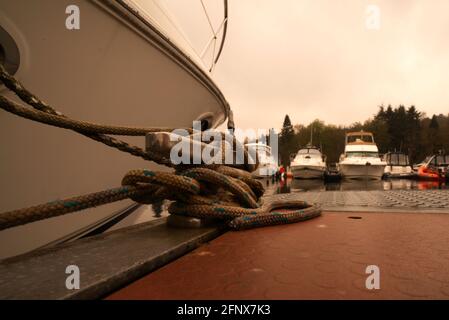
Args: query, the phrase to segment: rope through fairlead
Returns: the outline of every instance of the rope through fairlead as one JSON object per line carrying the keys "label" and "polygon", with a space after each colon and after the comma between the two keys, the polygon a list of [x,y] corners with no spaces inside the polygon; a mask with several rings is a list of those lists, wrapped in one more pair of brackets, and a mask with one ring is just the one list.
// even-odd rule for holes
{"label": "rope through fairlead", "polygon": [[[249,172],[236,168],[220,165],[212,165],[200,167],[175,166],[166,158],[156,152],[146,151],[106,135],[145,135],[150,132],[173,131],[168,128],[137,128],[118,126],[101,125],[68,118],[32,94],[0,65],[0,80],[24,102],[33,108],[23,106],[3,96],[0,96],[0,107],[4,110],[25,118],[65,129],[69,129],[112,147],[157,163],[176,168],[176,172],[172,173],[143,170],[133,170],[127,173],[123,179],[121,187],[39,205],[0,214],[0,230],[81,210],[129,198],[139,203],[150,204],[165,199],[174,201],[169,207],[169,213],[185,216],[228,220],[230,228],[239,229],[296,222],[319,216],[321,212],[319,207],[300,201],[279,201],[260,205],[260,199],[264,192],[264,188],[261,182],[252,178]],[[272,212],[275,208],[294,208],[290,211]]]}

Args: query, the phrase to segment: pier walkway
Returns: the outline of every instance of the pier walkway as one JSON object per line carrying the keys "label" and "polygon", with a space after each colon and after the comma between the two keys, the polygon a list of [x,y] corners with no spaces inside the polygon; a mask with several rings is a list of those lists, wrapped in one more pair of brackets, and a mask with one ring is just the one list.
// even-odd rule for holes
{"label": "pier walkway", "polygon": [[293,199],[297,198],[306,201],[320,204],[324,210],[347,211],[376,211],[380,212],[385,211],[389,212],[396,211],[407,211],[438,212],[449,212],[449,189],[433,190],[391,190],[385,191],[381,190],[359,191],[315,191],[295,193],[290,193],[266,196],[269,198],[273,197]]}
{"label": "pier walkway", "polygon": [[[441,214],[380,213],[366,212],[360,213],[324,212],[322,217],[296,224],[278,226],[241,232],[229,232],[204,245],[109,296],[109,299],[449,299],[449,227],[449,215]],[[365,284],[370,274],[365,270],[372,265],[379,267],[379,289],[368,289]]]}
{"label": "pier walkway", "polygon": [[[229,232],[109,296],[108,299],[449,299],[449,206],[449,190],[397,190],[391,191],[340,191],[282,194],[265,197],[268,201],[274,198],[298,198],[322,204],[324,211],[321,217],[296,224],[249,230],[242,232]],[[366,271],[369,266],[377,266],[379,270],[380,289],[367,289],[366,280],[371,274]]]}
{"label": "pier walkway", "polygon": [[[188,229],[168,227],[165,223],[165,219],[129,227],[50,248],[41,249],[19,256],[0,261],[0,296],[4,299],[36,298],[41,299],[87,299],[107,297],[113,299],[305,299],[355,299],[388,298],[396,299],[423,298],[449,299],[449,190],[395,190],[391,191],[338,191],[290,193],[264,196],[264,202],[275,198],[298,199],[320,203],[323,208],[323,216],[299,223],[226,233],[222,225]],[[66,289],[66,268],[69,264],[78,266],[81,273],[81,288],[77,290]],[[380,290],[366,289],[366,268],[372,265],[378,266],[380,271]]]}

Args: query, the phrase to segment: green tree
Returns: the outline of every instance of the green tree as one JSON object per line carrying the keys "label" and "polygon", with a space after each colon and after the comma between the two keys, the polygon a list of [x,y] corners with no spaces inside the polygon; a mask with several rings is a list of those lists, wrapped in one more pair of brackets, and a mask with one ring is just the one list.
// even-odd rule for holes
{"label": "green tree", "polygon": [[284,165],[289,163],[291,153],[295,153],[310,142],[310,134],[313,126],[313,145],[322,147],[322,151],[327,157],[328,162],[338,162],[340,154],[344,151],[344,138],[346,132],[364,130],[373,133],[380,152],[385,153],[390,151],[399,150],[409,155],[411,162],[416,163],[423,160],[427,156],[441,150],[449,152],[449,115],[434,115],[430,118],[413,106],[406,108],[402,105],[395,107],[381,105],[374,117],[363,122],[358,122],[348,126],[337,126],[325,123],[317,119],[308,125],[296,124],[293,128],[289,116],[286,117],[280,139],[280,149]]}
{"label": "green tree", "polygon": [[427,149],[433,153],[439,152],[438,151],[443,148],[443,144],[441,140],[442,140],[440,134],[440,127],[437,115],[433,115],[430,121],[429,125],[428,138],[429,138],[428,142],[428,146],[430,147]]}
{"label": "green tree", "polygon": [[290,154],[294,152],[295,146],[295,133],[289,116],[287,114],[284,119],[283,125],[279,137],[279,148],[280,160],[281,164],[285,166],[285,167],[290,165]]}
{"label": "green tree", "polygon": [[412,160],[423,157],[421,154],[422,147],[422,143],[420,139],[421,125],[420,123],[421,113],[417,111],[417,109],[412,105],[407,109],[406,124],[406,130],[405,143],[406,151]]}

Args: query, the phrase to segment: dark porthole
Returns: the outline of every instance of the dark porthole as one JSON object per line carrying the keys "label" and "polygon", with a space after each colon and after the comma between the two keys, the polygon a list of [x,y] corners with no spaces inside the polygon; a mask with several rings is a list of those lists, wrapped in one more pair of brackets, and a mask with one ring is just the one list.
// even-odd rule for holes
{"label": "dark porthole", "polygon": [[19,50],[16,43],[9,33],[4,29],[0,26],[0,64],[4,66],[7,72],[13,75],[17,72],[20,62],[20,55]]}

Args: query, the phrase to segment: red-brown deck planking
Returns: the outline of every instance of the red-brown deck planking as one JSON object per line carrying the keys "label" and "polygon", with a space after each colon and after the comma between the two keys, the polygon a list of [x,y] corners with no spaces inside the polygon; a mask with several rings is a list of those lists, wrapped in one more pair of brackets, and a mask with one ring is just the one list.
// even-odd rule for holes
{"label": "red-brown deck planking", "polygon": [[[321,217],[301,223],[226,233],[186,255],[112,294],[106,299],[323,299],[449,299],[449,215],[430,213],[349,213],[325,212]],[[368,265],[377,265],[380,269],[380,289],[367,290],[365,283],[368,276],[365,272]]]}

